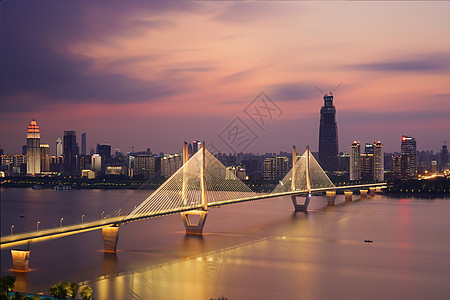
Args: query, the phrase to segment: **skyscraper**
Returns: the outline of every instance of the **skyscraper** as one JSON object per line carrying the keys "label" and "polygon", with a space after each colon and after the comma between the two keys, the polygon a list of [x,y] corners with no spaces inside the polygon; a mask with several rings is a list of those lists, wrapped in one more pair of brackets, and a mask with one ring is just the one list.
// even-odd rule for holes
{"label": "skyscraper", "polygon": [[63,146],[62,141],[60,137],[59,136],[56,142],[56,156],[62,156],[63,154]]}
{"label": "skyscraper", "polygon": [[372,149],[373,151],[373,164],[374,170],[373,177],[374,181],[383,181],[384,179],[384,149],[383,145],[379,140],[378,142],[374,141]]}
{"label": "skyscraper", "polygon": [[192,143],[193,147],[192,145],[193,151],[192,155],[193,155],[197,152],[199,147],[200,141],[194,140]]}
{"label": "skyscraper", "polygon": [[86,155],[86,133],[82,133],[81,138],[81,155]]}
{"label": "skyscraper", "polygon": [[41,165],[40,148],[40,134],[39,127],[34,119],[33,119],[28,127],[27,138],[27,175],[31,175],[33,176],[41,173],[41,168],[40,170]]}
{"label": "skyscraper", "polygon": [[447,168],[448,158],[448,151],[446,143],[445,142],[443,146],[442,144],[442,149],[440,155],[440,170],[442,171],[446,169]]}
{"label": "skyscraper", "polygon": [[407,171],[407,176],[410,177],[415,177],[417,173],[417,169],[416,148],[416,142],[415,138],[408,136],[402,136],[401,149],[401,154],[406,156],[409,158],[408,159],[404,161],[407,162],[407,166],[405,166]]}
{"label": "skyscraper", "polygon": [[361,178],[360,156],[360,142],[355,141],[351,144],[350,149],[350,180],[360,180]]}
{"label": "skyscraper", "polygon": [[50,146],[47,144],[42,144],[40,145],[41,157],[41,172],[50,172]]}
{"label": "skyscraper", "polygon": [[64,131],[64,152],[63,150],[64,158],[64,169],[65,175],[73,175],[76,173],[77,169],[77,156],[78,154],[76,150],[77,150],[76,141],[76,132],[74,131]]}
{"label": "skyscraper", "polygon": [[319,162],[322,168],[327,171],[333,171],[338,169],[338,156],[339,152],[338,147],[338,136],[336,118],[336,110],[333,104],[333,96],[331,93],[330,95],[326,94],[324,97],[324,106],[321,107],[320,114],[319,142]]}
{"label": "skyscraper", "polygon": [[105,163],[107,164],[110,162],[111,158],[111,145],[107,143],[103,143],[98,146],[98,155],[99,153],[102,157]]}

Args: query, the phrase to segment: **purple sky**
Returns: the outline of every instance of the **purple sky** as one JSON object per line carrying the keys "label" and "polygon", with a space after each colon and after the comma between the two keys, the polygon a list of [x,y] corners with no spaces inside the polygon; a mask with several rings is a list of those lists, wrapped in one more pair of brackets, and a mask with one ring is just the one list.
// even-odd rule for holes
{"label": "purple sky", "polygon": [[[107,142],[124,152],[149,148],[154,152],[179,152],[184,140],[204,139],[226,153],[232,149],[258,153],[288,151],[294,143],[301,150],[308,144],[317,152],[318,142],[319,113],[323,100],[315,85],[328,93],[341,82],[345,82],[335,93],[340,151],[347,151],[352,141],[370,142],[381,139],[386,152],[399,151],[402,133],[416,137],[419,150],[440,150],[442,140],[450,140],[450,27],[448,23],[449,2],[301,2],[127,1],[110,2],[106,5],[99,1],[1,1],[1,147],[8,153],[20,153],[30,121],[35,118],[41,129],[41,143],[49,143],[54,155],[56,139],[63,136],[64,130],[76,130],[79,144],[83,132],[87,133],[88,151],[98,143]],[[237,128],[246,128],[247,136],[241,140],[233,140],[228,133]],[[270,98],[263,107],[260,97],[252,102],[262,91]],[[256,108],[266,117],[250,119]]]}

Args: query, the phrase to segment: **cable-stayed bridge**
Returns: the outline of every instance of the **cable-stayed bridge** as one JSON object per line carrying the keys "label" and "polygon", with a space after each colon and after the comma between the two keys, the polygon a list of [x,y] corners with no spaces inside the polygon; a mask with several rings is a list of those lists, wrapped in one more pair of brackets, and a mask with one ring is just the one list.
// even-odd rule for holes
{"label": "cable-stayed bridge", "polygon": [[[346,200],[351,200],[352,190],[360,189],[361,198],[367,197],[368,187],[372,193],[375,188],[385,187],[386,183],[379,183],[336,187],[331,181],[311,154],[308,148],[298,157],[294,146],[293,149],[292,168],[274,190],[268,194],[259,194],[254,192],[234,174],[230,171],[205,148],[203,142],[201,149],[188,160],[187,143],[183,148],[183,166],[179,169],[165,182],[139,205],[129,212],[124,211],[119,215],[91,222],[25,233],[12,234],[1,238],[1,248],[7,248],[22,244],[41,241],[89,231],[101,229],[105,251],[115,252],[117,247],[119,227],[130,222],[172,214],[180,213],[186,229],[186,234],[202,234],[208,213],[208,208],[244,202],[284,196],[291,196],[295,211],[306,211],[311,197],[311,193],[320,192],[326,192],[328,203],[333,206],[337,190],[345,190]],[[30,250],[11,250],[13,258],[13,269],[27,271]],[[194,217],[197,221],[193,222]]]}

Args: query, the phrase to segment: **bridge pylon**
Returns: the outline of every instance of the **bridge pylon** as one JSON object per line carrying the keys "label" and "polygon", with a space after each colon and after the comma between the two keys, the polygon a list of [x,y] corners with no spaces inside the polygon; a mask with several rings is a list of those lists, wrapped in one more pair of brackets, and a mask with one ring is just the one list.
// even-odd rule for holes
{"label": "bridge pylon", "polygon": [[104,246],[104,251],[107,252],[116,252],[119,235],[119,226],[117,225],[113,225],[115,226],[111,226],[102,228],[102,238]]}
{"label": "bridge pylon", "polygon": [[[202,208],[198,210],[192,210],[180,213],[182,217],[184,225],[186,230],[186,234],[202,235],[203,230],[206,220],[208,213],[208,205],[206,189],[206,182],[205,178],[206,170],[205,171],[206,163],[205,143],[206,142],[202,141],[201,148],[202,153],[202,158],[200,170],[200,182],[201,198]],[[188,159],[188,150],[187,143],[184,143],[183,152],[183,165],[187,163]],[[187,202],[186,188],[187,180],[183,180],[183,188],[182,192],[185,203]],[[190,217],[194,215],[199,217],[197,224],[193,223]]]}
{"label": "bridge pylon", "polygon": [[[311,193],[310,170],[310,156],[309,145],[306,148],[306,165],[305,172],[306,186],[307,194],[303,203],[299,203],[297,198],[302,196],[294,195],[290,197],[293,203],[295,211],[307,211],[311,197]],[[297,176],[299,176],[302,174],[297,174],[298,172],[296,165],[297,163],[297,155],[296,148],[297,147],[293,146],[292,155],[292,169],[291,190],[295,192],[296,188]]]}

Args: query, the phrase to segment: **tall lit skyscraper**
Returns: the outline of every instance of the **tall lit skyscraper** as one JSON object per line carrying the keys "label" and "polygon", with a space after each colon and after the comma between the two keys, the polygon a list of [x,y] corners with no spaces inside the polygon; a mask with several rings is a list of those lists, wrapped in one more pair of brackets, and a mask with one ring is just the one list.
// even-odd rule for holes
{"label": "tall lit skyscraper", "polygon": [[40,134],[39,127],[34,119],[33,119],[28,127],[27,138],[27,175],[31,175],[33,176],[41,173],[41,168],[40,170],[41,165],[40,148]]}
{"label": "tall lit skyscraper", "polygon": [[59,136],[56,142],[56,156],[62,156],[63,154],[63,146],[62,141],[60,137]]}
{"label": "tall lit skyscraper", "polygon": [[47,144],[42,144],[40,145],[41,157],[41,172],[50,172],[50,146]]}
{"label": "tall lit skyscraper", "polygon": [[338,162],[339,157],[338,156],[339,152],[338,147],[338,136],[336,118],[336,110],[333,104],[333,96],[331,93],[330,95],[326,94],[324,97],[324,106],[321,107],[320,114],[319,142],[319,162],[322,168],[327,171],[333,171],[338,169],[339,161]]}
{"label": "tall lit skyscraper", "polygon": [[406,167],[408,177],[415,177],[417,173],[417,168],[416,147],[416,142],[415,138],[408,136],[402,136],[401,149],[401,154],[406,156],[409,158],[405,161],[409,163]]}
{"label": "tall lit skyscraper", "polygon": [[77,169],[77,155],[76,136],[76,132],[74,131],[64,131],[64,171],[66,175],[73,175],[76,173]]}
{"label": "tall lit skyscraper", "polygon": [[373,175],[374,177],[374,181],[383,181],[384,179],[384,149],[383,145],[379,140],[378,142],[374,141],[373,146],[373,163],[374,171]]}
{"label": "tall lit skyscraper", "polygon": [[86,133],[82,133],[81,138],[81,155],[86,155]]}
{"label": "tall lit skyscraper", "polygon": [[360,151],[360,142],[355,141],[351,144],[350,149],[350,180],[360,180],[361,178],[360,156],[361,152]]}

